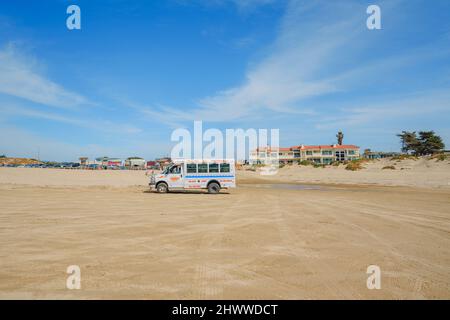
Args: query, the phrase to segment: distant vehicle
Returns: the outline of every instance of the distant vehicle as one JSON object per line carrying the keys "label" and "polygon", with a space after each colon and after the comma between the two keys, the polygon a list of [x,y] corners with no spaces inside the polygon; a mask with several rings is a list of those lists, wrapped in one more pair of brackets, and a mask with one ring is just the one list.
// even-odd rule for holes
{"label": "distant vehicle", "polygon": [[207,189],[210,194],[219,193],[221,189],[233,188],[236,186],[235,181],[235,165],[234,160],[179,160],[167,166],[165,170],[159,174],[151,174],[149,186],[155,188],[158,193],[165,193],[174,190],[182,190]]}
{"label": "distant vehicle", "polygon": [[92,170],[100,168],[99,167],[99,165],[97,164],[89,164],[87,167],[87,169],[91,169]]}
{"label": "distant vehicle", "polygon": [[71,169],[80,167],[80,164],[79,163],[69,162],[62,162],[62,163],[58,165],[60,166],[58,167],[66,169]]}

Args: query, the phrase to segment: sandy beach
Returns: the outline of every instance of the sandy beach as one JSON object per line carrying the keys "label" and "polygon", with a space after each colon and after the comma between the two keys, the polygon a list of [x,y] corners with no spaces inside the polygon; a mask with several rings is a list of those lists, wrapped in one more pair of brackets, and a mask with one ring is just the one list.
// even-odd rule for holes
{"label": "sandy beach", "polygon": [[[216,195],[200,193],[181,193],[159,194],[149,192],[144,171],[96,171],[12,168],[0,168],[0,299],[43,299],[325,299],[450,299],[450,180],[448,163],[428,162],[399,162],[397,170],[381,170],[382,163],[369,164],[365,170],[351,173],[341,168],[286,167],[280,170],[279,175],[262,179],[256,172],[243,171],[238,174],[238,188]],[[77,264],[81,270],[81,290],[66,289],[66,267]],[[368,265],[378,265],[381,269],[381,290],[369,290],[366,286]]]}

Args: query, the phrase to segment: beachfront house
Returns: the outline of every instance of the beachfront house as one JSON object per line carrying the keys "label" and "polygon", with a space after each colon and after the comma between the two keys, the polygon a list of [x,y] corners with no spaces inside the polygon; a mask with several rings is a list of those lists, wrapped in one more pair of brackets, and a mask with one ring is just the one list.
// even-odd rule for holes
{"label": "beachfront house", "polygon": [[109,158],[107,161],[107,165],[108,167],[117,168],[122,166],[123,165],[123,161],[121,159],[115,158]]}
{"label": "beachfront house", "polygon": [[371,149],[366,149],[363,154],[363,158],[370,159],[380,159],[389,158],[401,155],[401,153],[397,152],[389,152],[373,151],[369,150]]}
{"label": "beachfront house", "polygon": [[268,147],[259,148],[250,152],[249,164],[256,164],[267,163],[277,157],[280,163],[286,164],[303,161],[308,161],[320,164],[330,164],[333,162],[339,162],[358,159],[360,156],[360,147],[353,145],[302,145],[285,148],[278,148],[276,149]]}
{"label": "beachfront house", "polygon": [[95,159],[95,160],[92,164],[98,165],[104,169],[110,168],[121,167],[123,164],[121,159],[116,158],[112,158],[105,156],[104,157],[100,157]]}
{"label": "beachfront house", "polygon": [[146,164],[146,168],[149,169],[158,169],[159,167],[158,163],[155,161],[147,161]]}
{"label": "beachfront house", "polygon": [[146,160],[142,158],[138,157],[130,157],[125,160],[125,167],[129,169],[145,169],[146,167]]}
{"label": "beachfront house", "polygon": [[80,157],[79,160],[80,166],[81,168],[85,168],[88,164],[89,159],[87,158],[89,157]]}

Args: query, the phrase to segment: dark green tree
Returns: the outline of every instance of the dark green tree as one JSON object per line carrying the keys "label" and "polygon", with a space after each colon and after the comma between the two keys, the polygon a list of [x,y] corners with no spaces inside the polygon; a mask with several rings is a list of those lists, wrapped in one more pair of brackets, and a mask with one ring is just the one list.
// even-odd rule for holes
{"label": "dark green tree", "polygon": [[412,153],[416,155],[427,155],[436,153],[440,151],[445,148],[445,146],[440,136],[436,135],[433,131],[420,131],[419,136],[414,132],[402,131],[402,133],[396,135],[400,138],[402,146],[402,152],[407,153]]}
{"label": "dark green tree", "polygon": [[419,133],[418,142],[419,142],[418,146],[415,151],[416,154],[421,155],[426,155],[433,154],[439,152],[445,148],[445,146],[440,136],[436,135],[434,131],[420,131]]}
{"label": "dark green tree", "polygon": [[415,152],[415,151],[419,144],[415,130],[414,132],[402,131],[402,133],[396,135],[400,138],[402,146],[401,150],[405,153]]}

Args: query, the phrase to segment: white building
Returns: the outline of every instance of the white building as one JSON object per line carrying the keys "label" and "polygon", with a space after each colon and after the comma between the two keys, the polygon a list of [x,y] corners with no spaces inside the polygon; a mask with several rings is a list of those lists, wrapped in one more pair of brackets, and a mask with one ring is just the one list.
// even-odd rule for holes
{"label": "white building", "polygon": [[127,167],[129,169],[145,169],[146,167],[146,160],[138,157],[130,157],[125,160],[125,167]]}
{"label": "white building", "polygon": [[251,151],[249,162],[250,164],[267,163],[272,159],[275,159],[278,152],[278,159],[280,163],[292,163],[307,160],[319,164],[329,164],[333,162],[339,161],[354,160],[360,158],[360,147],[353,145],[323,145],[309,146],[302,145],[286,148],[279,148],[275,149],[269,147],[261,148]]}

